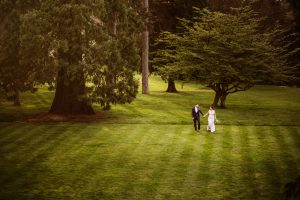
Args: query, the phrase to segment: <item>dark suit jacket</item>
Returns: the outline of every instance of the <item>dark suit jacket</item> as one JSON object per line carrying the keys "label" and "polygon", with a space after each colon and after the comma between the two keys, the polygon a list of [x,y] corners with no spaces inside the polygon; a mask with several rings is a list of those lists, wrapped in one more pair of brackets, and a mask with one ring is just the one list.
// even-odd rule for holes
{"label": "dark suit jacket", "polygon": [[192,117],[195,118],[199,118],[200,117],[200,113],[203,115],[202,111],[198,108],[198,112],[195,111],[195,107],[193,107],[192,110]]}

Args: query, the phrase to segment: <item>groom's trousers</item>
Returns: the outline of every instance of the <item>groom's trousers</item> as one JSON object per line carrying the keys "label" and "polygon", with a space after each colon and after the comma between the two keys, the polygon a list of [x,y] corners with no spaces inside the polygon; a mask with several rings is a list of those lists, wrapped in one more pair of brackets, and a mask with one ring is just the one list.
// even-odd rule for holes
{"label": "groom's trousers", "polygon": [[[193,119],[194,123],[194,128],[196,131],[199,130],[200,130],[200,121],[199,117],[197,117]],[[197,128],[198,128],[199,129],[197,129]]]}

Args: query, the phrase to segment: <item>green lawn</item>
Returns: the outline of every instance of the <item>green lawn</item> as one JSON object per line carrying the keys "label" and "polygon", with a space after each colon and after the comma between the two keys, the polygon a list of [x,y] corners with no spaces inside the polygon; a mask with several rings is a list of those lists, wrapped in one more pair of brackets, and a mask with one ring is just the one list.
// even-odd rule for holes
{"label": "green lawn", "polygon": [[[0,104],[0,121],[11,121],[0,123],[0,200],[25,199],[137,199],[202,199],[206,200],[229,199],[251,200],[256,199],[278,199],[285,183],[293,180],[300,175],[300,89],[269,86],[259,86],[243,93],[236,93],[228,98],[228,109],[216,111],[221,122],[217,127],[216,135],[208,133],[203,129],[198,133],[193,131],[190,113],[192,104],[199,103],[205,112],[212,101],[213,93],[206,88],[193,84],[185,84],[179,94],[167,94],[163,92],[166,85],[157,78],[151,77],[151,95],[139,95],[131,105],[117,105],[109,112],[100,112],[93,122],[26,122],[25,118],[38,113],[46,113],[54,94],[42,88],[38,93],[33,94],[27,93],[22,95],[23,104],[21,108],[14,108],[7,102]],[[201,121],[206,124],[206,118]]]}

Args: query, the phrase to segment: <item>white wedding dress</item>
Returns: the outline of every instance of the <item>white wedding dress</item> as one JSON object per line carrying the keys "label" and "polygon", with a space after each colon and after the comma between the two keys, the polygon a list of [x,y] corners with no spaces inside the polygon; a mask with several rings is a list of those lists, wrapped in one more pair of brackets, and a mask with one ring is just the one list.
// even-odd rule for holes
{"label": "white wedding dress", "polygon": [[210,109],[208,112],[208,123],[207,130],[211,132],[215,132],[215,110]]}

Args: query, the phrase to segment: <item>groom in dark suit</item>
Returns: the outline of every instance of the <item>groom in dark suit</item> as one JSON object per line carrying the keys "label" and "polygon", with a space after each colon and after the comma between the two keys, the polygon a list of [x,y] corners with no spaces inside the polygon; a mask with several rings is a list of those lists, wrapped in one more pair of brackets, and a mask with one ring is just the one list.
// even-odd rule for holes
{"label": "groom in dark suit", "polygon": [[[201,110],[200,109],[200,108],[198,104],[196,104],[192,109],[192,117],[194,124],[195,131],[199,131],[200,129],[200,112],[203,117],[203,114]],[[199,126],[196,126],[197,125]]]}

